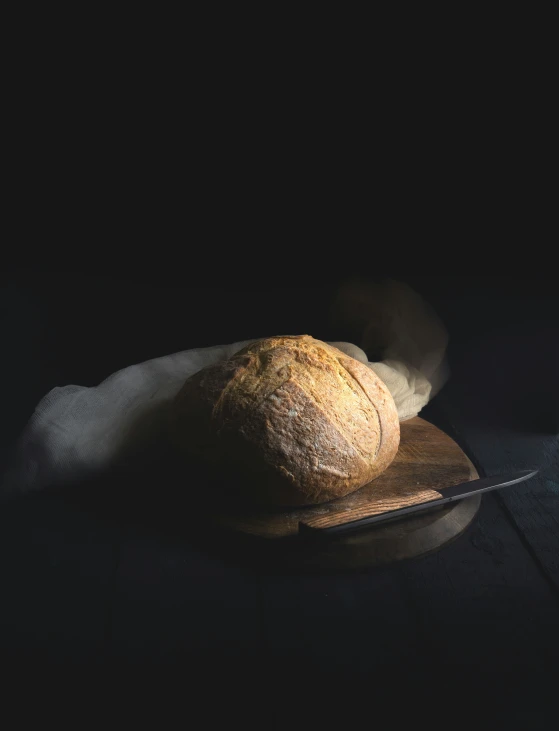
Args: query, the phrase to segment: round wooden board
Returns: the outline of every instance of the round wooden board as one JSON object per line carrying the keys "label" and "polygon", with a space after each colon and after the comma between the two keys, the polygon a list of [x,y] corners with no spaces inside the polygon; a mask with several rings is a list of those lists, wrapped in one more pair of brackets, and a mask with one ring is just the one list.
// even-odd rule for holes
{"label": "round wooden board", "polygon": [[288,564],[292,567],[317,569],[326,568],[338,569],[359,568],[415,557],[437,550],[460,535],[474,519],[481,501],[479,495],[395,522],[372,526],[356,534],[321,540],[304,539],[299,534],[299,522],[317,521],[332,524],[428,501],[441,495],[437,491],[478,477],[476,470],[461,448],[446,434],[420,417],[401,423],[401,442],[397,456],[392,464],[379,478],[347,497],[321,505],[295,509],[265,510],[236,505],[227,507],[223,504],[209,515],[213,524],[245,539],[246,556],[254,551],[259,563],[266,561]]}

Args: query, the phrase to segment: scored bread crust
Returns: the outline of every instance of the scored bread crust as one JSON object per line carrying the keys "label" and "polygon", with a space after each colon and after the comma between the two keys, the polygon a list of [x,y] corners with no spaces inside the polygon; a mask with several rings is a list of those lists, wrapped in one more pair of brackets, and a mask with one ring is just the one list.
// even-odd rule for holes
{"label": "scored bread crust", "polygon": [[203,459],[227,472],[229,478],[241,478],[244,492],[257,501],[271,505],[299,505],[320,503],[344,496],[373,480],[389,466],[398,451],[400,431],[396,407],[387,387],[370,368],[333,347],[308,335],[271,337],[251,343],[229,359],[205,368],[188,379],[176,397],[171,414],[171,435],[180,452]]}

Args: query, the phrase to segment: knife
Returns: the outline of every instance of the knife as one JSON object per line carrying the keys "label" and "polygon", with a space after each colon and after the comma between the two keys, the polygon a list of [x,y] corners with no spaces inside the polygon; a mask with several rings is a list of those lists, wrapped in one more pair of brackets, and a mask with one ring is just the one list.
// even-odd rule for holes
{"label": "knife", "polygon": [[427,511],[476,494],[486,492],[522,482],[531,478],[537,474],[539,469],[520,471],[506,475],[500,475],[473,480],[442,489],[440,498],[371,516],[326,527],[313,526],[312,521],[299,523],[299,534],[310,536],[331,536],[354,533],[365,527],[399,519],[420,512]]}

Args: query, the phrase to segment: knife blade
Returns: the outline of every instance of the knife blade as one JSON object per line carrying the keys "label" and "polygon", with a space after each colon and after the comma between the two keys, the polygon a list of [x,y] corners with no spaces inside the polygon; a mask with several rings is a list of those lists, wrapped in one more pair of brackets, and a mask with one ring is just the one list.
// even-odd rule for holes
{"label": "knife blade", "polygon": [[528,480],[537,474],[539,470],[521,470],[507,475],[499,475],[481,478],[445,488],[442,488],[440,498],[371,516],[331,526],[318,528],[303,522],[299,522],[299,533],[306,535],[325,535],[329,536],[352,533],[369,526],[399,519],[420,512],[431,510],[452,502],[466,498],[476,494],[486,492],[519,483]]}

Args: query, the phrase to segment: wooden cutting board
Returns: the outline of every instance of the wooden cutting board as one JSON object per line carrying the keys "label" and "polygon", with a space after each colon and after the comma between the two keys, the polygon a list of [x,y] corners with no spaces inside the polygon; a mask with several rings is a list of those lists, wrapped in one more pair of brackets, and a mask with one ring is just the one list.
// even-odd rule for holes
{"label": "wooden cutting board", "polygon": [[[349,496],[320,505],[302,508],[270,510],[233,506],[219,506],[212,513],[212,522],[241,534],[267,539],[275,543],[293,543],[293,539],[298,537],[301,522],[317,527],[338,524],[438,498],[445,487],[476,479],[478,475],[475,468],[460,447],[446,434],[418,416],[401,424],[401,440],[399,450],[393,463],[380,477]],[[338,545],[362,544],[364,537],[371,536],[384,545],[378,557],[389,561],[391,556],[401,558],[433,550],[461,533],[475,516],[480,501],[478,496],[436,509],[430,513],[420,514],[391,523],[367,528],[363,533],[351,538],[338,539]]]}

